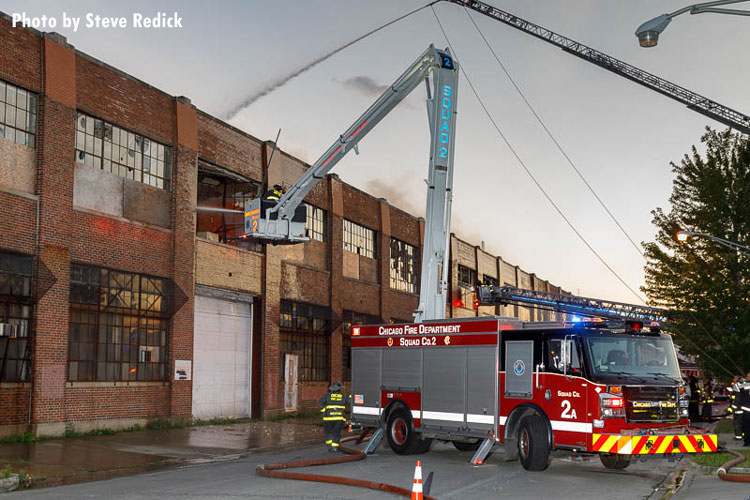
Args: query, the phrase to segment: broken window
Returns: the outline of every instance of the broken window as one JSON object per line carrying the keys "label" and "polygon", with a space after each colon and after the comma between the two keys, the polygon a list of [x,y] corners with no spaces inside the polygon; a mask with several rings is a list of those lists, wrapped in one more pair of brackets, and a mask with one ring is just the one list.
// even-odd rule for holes
{"label": "broken window", "polygon": [[351,327],[361,325],[373,325],[382,323],[380,316],[346,310],[343,310],[342,315],[342,379],[346,381],[351,381]]}
{"label": "broken window", "polygon": [[326,211],[306,203],[307,215],[305,227],[306,231],[306,236],[312,240],[316,240],[322,242],[326,241]]}
{"label": "broken window", "polygon": [[167,337],[169,329],[167,291],[167,280],[149,276],[81,265],[73,264],[71,268],[70,312],[68,381],[157,381],[166,380]]}
{"label": "broken window", "polygon": [[474,304],[474,293],[477,282],[477,271],[462,265],[458,265],[458,287],[454,291],[454,296],[457,295],[453,301],[453,306],[461,307],[472,308]]}
{"label": "broken window", "polygon": [[4,138],[29,147],[35,147],[37,122],[37,95],[4,81],[0,81],[0,138]]}
{"label": "broken window", "polygon": [[392,237],[390,249],[390,288],[409,293],[417,293],[417,250],[415,246],[409,244]]}
{"label": "broken window", "polygon": [[80,164],[114,173],[119,176],[138,181],[156,187],[169,190],[171,177],[171,160],[169,147],[126,130],[104,121],[92,117],[79,112],[77,116],[76,137],[76,161]]}
{"label": "broken window", "polygon": [[367,228],[348,220],[343,219],[343,249],[369,258],[376,258],[375,241],[375,233],[372,229]]}
{"label": "broken window", "polygon": [[[200,159],[198,168],[197,219],[196,232],[201,237],[258,252],[262,251],[262,246],[251,238],[245,237],[244,226],[244,211],[246,202],[257,197],[259,183],[231,171],[204,161]],[[210,211],[210,208],[236,210],[237,212]]]}
{"label": "broken window", "polygon": [[329,308],[306,303],[282,300],[280,306],[280,366],[283,366],[284,354],[295,354],[299,356],[299,373],[301,381],[329,381],[329,366],[330,340],[331,335],[330,319],[331,315]]}
{"label": "broken window", "polygon": [[30,344],[32,315],[33,310],[32,285],[33,257],[26,255],[0,252],[0,382],[28,382],[31,358],[31,348]]}

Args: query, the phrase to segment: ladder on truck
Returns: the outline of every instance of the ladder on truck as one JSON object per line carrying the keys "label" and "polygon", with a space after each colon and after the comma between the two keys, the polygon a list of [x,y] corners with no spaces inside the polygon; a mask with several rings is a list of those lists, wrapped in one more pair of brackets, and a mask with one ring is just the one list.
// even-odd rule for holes
{"label": "ladder on truck", "polygon": [[529,290],[508,286],[479,285],[477,289],[477,296],[480,305],[486,306],[499,305],[519,305],[586,317],[592,317],[622,321],[635,321],[648,325],[654,323],[661,325],[669,321],[669,315],[667,310],[646,306],[636,305],[601,299],[575,296],[550,292]]}
{"label": "ladder on truck", "polygon": [[579,42],[479,0],[443,0],[477,12],[506,25],[558,47],[568,53],[681,103],[690,109],[745,134],[750,134],[750,117],[744,114],[699,94]]}

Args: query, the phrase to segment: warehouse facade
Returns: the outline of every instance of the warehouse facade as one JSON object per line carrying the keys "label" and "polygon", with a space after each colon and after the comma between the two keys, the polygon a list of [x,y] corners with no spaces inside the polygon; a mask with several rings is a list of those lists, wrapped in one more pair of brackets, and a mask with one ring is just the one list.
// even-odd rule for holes
{"label": "warehouse facade", "polygon": [[[14,28],[6,15],[0,18],[0,392],[0,434],[62,434],[66,429],[121,428],[157,418],[266,417],[313,406],[332,379],[350,379],[350,325],[363,323],[408,321],[417,304],[423,221],[340,180],[336,175],[328,175],[308,195],[307,229],[311,242],[290,246],[261,246],[242,237],[242,220],[235,215],[197,209],[203,207],[242,209],[246,200],[255,196],[274,147],[195,108],[187,98],[172,96],[74,49],[61,35]],[[455,236],[451,240],[450,316],[501,314],[530,319],[552,319],[539,312],[515,307],[473,309],[471,292],[478,279],[556,292],[557,288]],[[269,169],[269,183],[291,184],[309,165],[277,149]]]}

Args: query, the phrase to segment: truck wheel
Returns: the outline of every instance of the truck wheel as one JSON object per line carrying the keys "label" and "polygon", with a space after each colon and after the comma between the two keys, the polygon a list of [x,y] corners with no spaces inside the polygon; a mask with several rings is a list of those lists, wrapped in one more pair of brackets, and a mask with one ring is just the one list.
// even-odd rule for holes
{"label": "truck wheel", "polygon": [[459,441],[452,441],[454,447],[460,451],[476,451],[481,444],[482,440],[477,440],[471,443]]}
{"label": "truck wheel", "polygon": [[549,466],[550,460],[550,449],[547,438],[547,430],[543,420],[539,415],[534,414],[524,417],[521,423],[517,441],[519,458],[524,469],[531,471],[543,471]]}
{"label": "truck wheel", "polygon": [[418,438],[413,428],[412,420],[406,410],[402,408],[397,408],[391,412],[388,418],[386,429],[387,439],[390,447],[396,454],[403,455],[411,454],[415,452],[418,444]]}
{"label": "truck wheel", "polygon": [[601,463],[605,468],[615,470],[620,470],[624,469],[630,465],[631,457],[628,455],[611,454],[607,453],[604,453],[599,455]]}
{"label": "truck wheel", "polygon": [[432,443],[432,438],[418,438],[414,451],[411,453],[417,454],[421,454],[426,453],[430,450]]}

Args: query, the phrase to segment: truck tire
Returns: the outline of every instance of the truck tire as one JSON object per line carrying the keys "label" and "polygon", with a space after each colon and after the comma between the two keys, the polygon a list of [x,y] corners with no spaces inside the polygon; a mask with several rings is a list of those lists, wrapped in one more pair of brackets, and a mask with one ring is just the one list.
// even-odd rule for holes
{"label": "truck tire", "polygon": [[471,442],[453,441],[452,442],[455,448],[460,451],[472,451],[472,452],[477,450],[481,444],[481,440],[477,439],[475,442]]}
{"label": "truck tire", "polygon": [[386,434],[389,446],[396,454],[405,455],[414,453],[420,443],[414,430],[412,420],[408,412],[404,408],[400,407],[393,410],[388,417],[386,428]]}
{"label": "truck tire", "polygon": [[547,430],[543,420],[539,415],[533,414],[522,418],[517,441],[519,458],[524,469],[530,471],[543,471],[549,466],[550,460],[550,448],[547,437]]}
{"label": "truck tire", "polygon": [[432,443],[432,438],[422,438],[420,436],[413,452],[415,454],[422,454],[426,453],[430,450]]}
{"label": "truck tire", "polygon": [[621,470],[627,468],[630,464],[632,458],[628,455],[623,455],[615,454],[603,453],[599,455],[601,463],[605,468],[615,470]]}

